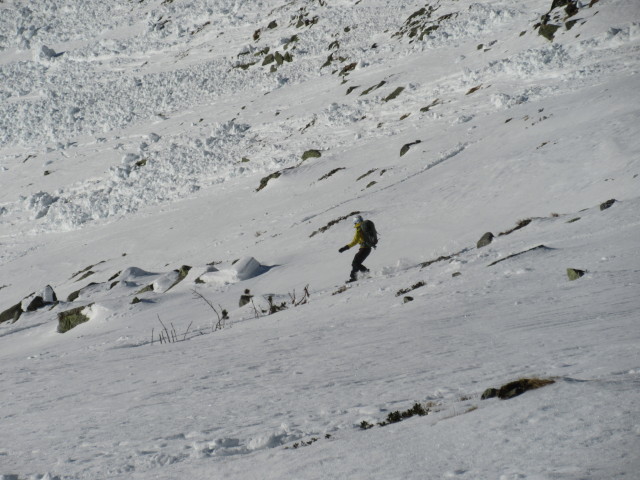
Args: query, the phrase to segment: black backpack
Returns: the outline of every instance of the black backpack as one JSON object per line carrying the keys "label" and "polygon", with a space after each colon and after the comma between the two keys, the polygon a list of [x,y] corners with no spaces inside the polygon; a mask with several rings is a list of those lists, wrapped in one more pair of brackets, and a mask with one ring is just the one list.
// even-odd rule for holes
{"label": "black backpack", "polygon": [[369,247],[376,248],[378,241],[378,234],[375,227],[374,223],[370,220],[364,220],[361,225],[361,230],[364,241],[365,246]]}

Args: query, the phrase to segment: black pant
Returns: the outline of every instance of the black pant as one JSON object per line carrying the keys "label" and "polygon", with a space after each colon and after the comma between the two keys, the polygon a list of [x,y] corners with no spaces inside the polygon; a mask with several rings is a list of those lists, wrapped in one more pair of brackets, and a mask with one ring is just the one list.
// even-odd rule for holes
{"label": "black pant", "polygon": [[352,264],[352,270],[350,276],[351,280],[356,280],[356,276],[358,272],[366,272],[370,271],[363,265],[364,260],[368,257],[371,252],[371,247],[362,246],[359,250],[354,257]]}

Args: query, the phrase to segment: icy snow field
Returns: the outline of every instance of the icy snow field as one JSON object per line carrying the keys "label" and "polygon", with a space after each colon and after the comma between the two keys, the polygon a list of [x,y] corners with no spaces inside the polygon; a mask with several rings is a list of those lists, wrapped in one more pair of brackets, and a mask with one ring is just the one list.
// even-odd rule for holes
{"label": "icy snow field", "polygon": [[[0,479],[358,479],[561,480],[640,479],[640,6],[636,0],[584,1],[550,10],[552,0],[520,2],[338,0],[250,1],[163,0],[84,2],[4,0],[0,6],[0,312],[20,302],[25,307],[49,283],[61,301],[0,324]],[[352,238],[351,211],[376,221],[381,243],[366,262],[373,274],[340,293],[354,252],[337,253]],[[480,399],[485,390],[525,377],[552,378],[555,383],[508,400]],[[89,320],[61,335],[57,314],[78,307]],[[430,413],[379,427],[391,412],[409,410],[417,402]],[[550,42],[534,26],[549,12],[548,24],[559,26]],[[261,314],[271,298],[290,307],[272,315]],[[175,331],[175,342],[159,343],[162,324]],[[477,249],[476,242],[488,230],[497,236],[490,245]],[[567,267],[587,271],[579,280],[568,281]],[[254,302],[238,307],[244,289],[250,289]],[[223,322],[206,302],[230,316]],[[176,269],[192,267],[181,282]],[[321,153],[302,161],[308,149]]]}

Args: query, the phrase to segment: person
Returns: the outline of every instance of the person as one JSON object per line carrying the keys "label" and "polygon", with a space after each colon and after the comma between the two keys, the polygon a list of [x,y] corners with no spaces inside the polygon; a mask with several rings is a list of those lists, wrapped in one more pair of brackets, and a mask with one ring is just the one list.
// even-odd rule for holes
{"label": "person", "polygon": [[356,281],[358,272],[366,273],[370,270],[363,265],[364,260],[368,257],[371,252],[371,247],[366,244],[362,231],[362,224],[364,221],[361,215],[356,215],[353,219],[354,227],[356,230],[355,235],[352,242],[340,248],[339,251],[341,253],[356,245],[361,245],[352,262],[352,268],[350,277],[347,283]]}

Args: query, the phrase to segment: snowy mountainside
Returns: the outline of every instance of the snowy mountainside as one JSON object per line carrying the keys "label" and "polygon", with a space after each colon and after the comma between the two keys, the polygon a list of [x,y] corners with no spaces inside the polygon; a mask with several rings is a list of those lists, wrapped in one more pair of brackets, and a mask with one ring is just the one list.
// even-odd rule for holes
{"label": "snowy mountainside", "polygon": [[[343,0],[246,1],[164,0],[97,2],[0,2],[0,312],[14,307],[0,325],[3,430],[13,433],[0,442],[0,479],[182,478],[430,478],[569,479],[632,478],[639,469],[638,328],[640,262],[639,7],[633,0],[503,2]],[[381,244],[365,262],[373,274],[344,289],[354,251],[337,253],[354,236],[350,218],[355,211],[377,222]],[[556,383],[508,401],[479,399],[484,390],[528,375],[554,379]],[[409,409],[416,401],[430,410],[425,416],[378,427],[390,412]],[[25,311],[47,284],[60,301]],[[58,315],[70,311],[83,322],[60,334]],[[475,243],[487,231],[496,235],[490,245],[480,248]],[[567,278],[568,267],[585,274],[573,282]],[[239,299],[248,289],[253,301],[239,307]],[[177,341],[159,343],[160,332]],[[270,315],[269,307],[288,306]]]}

